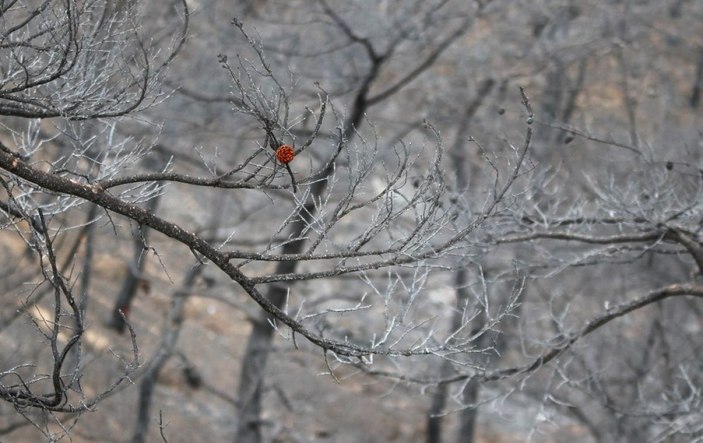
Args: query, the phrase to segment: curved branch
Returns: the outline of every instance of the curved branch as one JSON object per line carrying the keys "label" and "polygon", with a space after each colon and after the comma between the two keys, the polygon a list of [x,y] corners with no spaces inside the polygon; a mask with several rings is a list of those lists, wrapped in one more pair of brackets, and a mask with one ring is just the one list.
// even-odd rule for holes
{"label": "curved branch", "polygon": [[655,290],[640,298],[616,306],[587,322],[582,328],[566,337],[559,337],[561,343],[544,351],[537,357],[523,365],[491,371],[478,371],[472,374],[463,374],[448,378],[440,379],[426,379],[380,370],[369,370],[361,365],[356,365],[367,374],[391,378],[410,383],[428,385],[444,384],[462,382],[470,379],[481,382],[497,381],[520,375],[527,375],[541,368],[571,348],[575,343],[614,320],[654,303],[673,297],[684,296],[691,296],[703,299],[703,286],[694,284],[684,283],[686,284],[674,284]]}
{"label": "curved branch", "polygon": [[367,99],[367,105],[371,106],[376,104],[395,94],[401,89],[406,86],[428,69],[433,66],[438,57],[458,38],[467,31],[467,26],[471,19],[467,19],[452,33],[446,39],[439,43],[429,56],[413,70],[394,84],[383,91]]}
{"label": "curved branch", "polygon": [[589,321],[579,330],[562,339],[562,343],[545,351],[529,363],[520,366],[483,373],[475,376],[479,381],[493,381],[520,374],[526,374],[532,372],[553,360],[571,347],[574,343],[600,328],[613,320],[654,303],[676,296],[683,296],[688,295],[703,298],[703,286],[687,283],[685,284],[673,284],[651,292],[642,297],[609,309],[603,314]]}
{"label": "curved branch", "polygon": [[[165,220],[140,207],[115,197],[97,187],[87,185],[35,169],[21,160],[19,156],[0,143],[0,167],[25,180],[50,191],[71,195],[94,203],[99,206],[129,218],[174,239],[200,253],[212,262],[238,284],[268,313],[322,349],[332,351],[340,355],[352,357],[361,357],[370,353],[369,349],[356,345],[323,338],[306,329],[302,324],[289,316],[265,297],[260,291],[256,289],[255,284],[233,265],[229,261],[228,256],[209,244],[205,240],[173,223]],[[388,353],[391,351],[377,351],[377,353]]]}
{"label": "curved branch", "polygon": [[647,232],[639,234],[603,236],[603,237],[574,234],[559,232],[538,232],[524,235],[501,238],[495,240],[495,244],[526,242],[533,240],[546,239],[570,241],[593,244],[614,244],[640,242],[657,241],[664,238],[666,234],[659,232]]}
{"label": "curved branch", "polygon": [[694,239],[693,236],[679,229],[673,229],[669,234],[688,251],[694,259],[698,268],[700,274],[703,275],[703,245]]}

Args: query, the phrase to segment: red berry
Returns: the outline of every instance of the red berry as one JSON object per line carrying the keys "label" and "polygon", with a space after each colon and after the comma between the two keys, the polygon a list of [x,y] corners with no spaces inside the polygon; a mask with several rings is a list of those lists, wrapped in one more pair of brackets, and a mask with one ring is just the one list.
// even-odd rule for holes
{"label": "red berry", "polygon": [[276,149],[275,156],[278,161],[283,164],[286,164],[290,162],[294,159],[295,154],[294,147],[285,144],[280,146]]}

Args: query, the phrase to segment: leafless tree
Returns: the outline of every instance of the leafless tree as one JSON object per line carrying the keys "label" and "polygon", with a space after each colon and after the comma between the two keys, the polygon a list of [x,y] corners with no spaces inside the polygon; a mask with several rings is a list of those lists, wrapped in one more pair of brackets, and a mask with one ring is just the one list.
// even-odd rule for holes
{"label": "leafless tree", "polygon": [[[694,98],[699,81],[700,43],[679,30],[700,27],[701,7],[691,2],[537,2],[518,12],[510,1],[383,1],[371,15],[367,2],[245,2],[241,16],[209,36],[196,22],[193,42],[161,31],[161,23],[135,2],[94,1],[16,2],[2,3],[2,67],[0,172],[3,248],[3,289],[23,303],[3,312],[2,333],[28,337],[1,361],[0,395],[50,440],[82,432],[76,418],[128,391],[125,380],[139,383],[138,413],[114,419],[133,432],[133,441],[146,441],[159,408],[157,383],[171,365],[182,365],[187,384],[227,402],[236,418],[227,436],[241,442],[304,438],[268,414],[267,400],[274,396],[295,413],[285,385],[275,384],[270,367],[290,354],[310,356],[341,389],[357,376],[387,384],[427,417],[420,440],[441,441],[455,429],[459,441],[471,441],[499,415],[519,416],[512,423],[524,440],[625,441],[689,441],[701,438],[698,298],[703,296],[702,181]],[[204,294],[246,319],[251,331],[242,347],[241,368],[220,369],[239,382],[203,375],[220,368],[219,362],[194,359],[198,349],[187,348],[188,306]],[[94,292],[105,292],[111,300],[121,292],[113,320],[130,330],[131,342],[114,351],[123,367],[106,372],[111,381],[86,394],[90,369],[86,336],[96,329]],[[136,244],[127,279],[96,277],[95,247],[102,242],[122,254]],[[149,300],[136,294],[134,282],[155,280],[153,268],[166,277],[169,309],[138,312]],[[168,23],[196,21],[180,3]],[[224,23],[216,2],[203,2],[203,11]],[[170,435],[167,410],[157,418],[162,439]],[[7,421],[5,432],[14,432],[22,422]],[[19,318],[31,318],[32,329],[23,328]],[[687,111],[663,111],[670,102]],[[649,67],[660,56],[669,65]],[[112,336],[110,348],[123,343]]]}
{"label": "leafless tree", "polygon": [[[177,52],[177,47],[172,48],[169,56],[162,60],[154,57],[154,48],[150,48],[143,42],[139,32],[140,21],[136,6],[133,2],[92,0],[80,1],[17,1],[3,2],[0,13],[4,22],[0,50],[7,63],[3,69],[0,115],[28,118],[59,117],[82,120],[126,115],[159,99],[159,74]],[[183,44],[183,35],[175,44]]]}
{"label": "leafless tree", "polygon": [[[0,85],[0,115],[4,116],[1,149],[14,159],[39,168],[43,173],[77,183],[117,172],[120,167],[137,159],[140,151],[125,152],[128,142],[118,142],[112,132],[114,124],[101,120],[128,115],[161,101],[164,96],[159,78],[185,40],[185,29],[180,30],[180,37],[165,44],[143,42],[140,10],[132,2],[92,1],[16,1],[2,2],[0,6],[0,51],[3,61]],[[53,420],[34,424],[51,441],[67,434],[78,416],[90,410],[128,380],[141,363],[134,330],[127,324],[131,338],[128,353],[121,357],[123,372],[104,387],[89,394],[82,387],[85,365],[83,349],[87,324],[86,307],[90,292],[91,261],[98,206],[83,205],[77,200],[36,191],[11,174],[2,173],[2,230],[14,234],[26,244],[25,264],[29,273],[18,273],[8,266],[9,289],[21,298],[25,294],[24,306],[17,312],[28,314],[46,350],[37,360],[17,361],[21,354],[3,359],[1,398],[32,423],[33,409]],[[63,244],[65,230],[78,223],[81,233],[67,250],[70,254],[60,263],[58,245]],[[77,293],[74,256],[83,244],[85,257]],[[71,211],[89,206],[86,220],[79,222]],[[46,295],[52,295],[49,310],[38,304]],[[6,331],[19,316],[14,314],[3,327]],[[185,3],[180,3],[182,16],[188,18]],[[20,287],[31,282],[31,289],[25,292]]]}

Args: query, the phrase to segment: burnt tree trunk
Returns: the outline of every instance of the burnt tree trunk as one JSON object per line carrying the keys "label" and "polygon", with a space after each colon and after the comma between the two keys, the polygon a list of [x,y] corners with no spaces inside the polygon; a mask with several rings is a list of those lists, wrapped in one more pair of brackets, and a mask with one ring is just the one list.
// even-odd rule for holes
{"label": "burnt tree trunk", "polygon": [[182,326],[185,303],[197,277],[201,273],[203,266],[201,262],[196,262],[187,272],[179,289],[174,292],[171,308],[165,329],[163,338],[155,356],[142,376],[140,384],[136,427],[132,439],[132,443],[143,443],[147,441],[153,395],[160,372],[171,356],[173,356]]}
{"label": "burnt tree trunk", "polygon": [[[493,79],[486,79],[479,88],[477,95],[468,105],[464,113],[464,122],[457,134],[455,143],[450,154],[454,168],[457,189],[459,193],[466,191],[470,184],[470,179],[472,175],[466,148],[466,140],[468,136],[469,123],[493,88],[495,83]],[[437,386],[432,399],[427,421],[426,443],[442,443],[442,413],[445,408],[449,385],[442,383]],[[469,293],[467,289],[468,279],[468,270],[461,264],[454,274],[456,304],[452,321],[452,330],[460,330],[464,317],[464,311],[469,301]],[[476,413],[475,409],[467,409],[460,415],[461,429],[471,430],[466,436],[468,439],[463,441],[469,442],[473,441],[473,427]],[[454,371],[452,364],[449,360],[445,360],[440,370],[440,378],[449,378]],[[474,400],[478,392],[478,386],[475,386]],[[475,328],[481,328],[480,324]]]}
{"label": "burnt tree trunk", "polygon": [[[130,314],[132,303],[136,295],[139,288],[139,284],[143,281],[143,273],[145,262],[144,258],[144,253],[147,248],[149,229],[145,227],[140,226],[135,234],[133,245],[133,257],[128,267],[128,273],[124,280],[120,290],[116,298],[109,326],[122,334],[126,329],[126,325],[123,317],[128,318]],[[147,202],[147,207],[150,212],[154,212],[158,205],[159,196],[157,196]]]}

